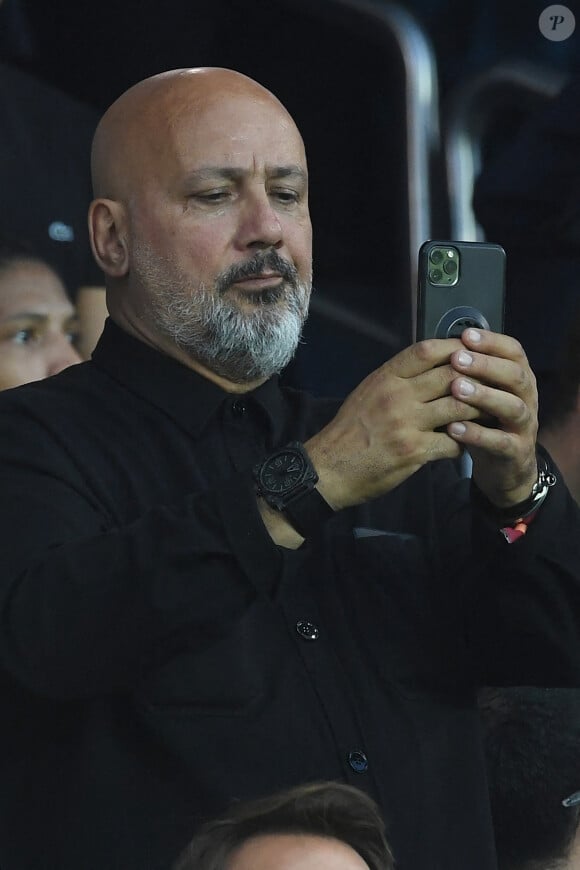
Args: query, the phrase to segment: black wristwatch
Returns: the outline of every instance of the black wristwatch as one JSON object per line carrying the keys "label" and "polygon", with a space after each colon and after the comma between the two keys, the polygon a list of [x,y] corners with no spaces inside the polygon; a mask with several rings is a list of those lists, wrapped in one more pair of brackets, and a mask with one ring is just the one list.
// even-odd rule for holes
{"label": "black wristwatch", "polygon": [[256,491],[272,508],[283,513],[295,529],[305,538],[309,537],[335,513],[316,488],[316,484],[319,478],[303,445],[299,442],[292,442],[272,453],[253,468],[253,476],[256,483]]}

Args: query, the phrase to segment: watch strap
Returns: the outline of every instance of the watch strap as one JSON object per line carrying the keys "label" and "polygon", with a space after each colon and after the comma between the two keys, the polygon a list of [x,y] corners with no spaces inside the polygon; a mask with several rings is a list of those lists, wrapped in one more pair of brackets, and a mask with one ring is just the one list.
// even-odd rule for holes
{"label": "watch strap", "polygon": [[309,537],[332,517],[335,512],[315,487],[308,492],[299,496],[285,505],[283,512],[293,527],[305,538]]}

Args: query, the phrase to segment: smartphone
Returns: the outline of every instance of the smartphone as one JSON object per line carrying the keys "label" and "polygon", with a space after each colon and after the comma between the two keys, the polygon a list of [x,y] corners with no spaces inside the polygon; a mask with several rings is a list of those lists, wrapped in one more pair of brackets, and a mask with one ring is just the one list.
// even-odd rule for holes
{"label": "smartphone", "polygon": [[504,328],[505,282],[505,252],[501,245],[485,242],[439,241],[427,241],[420,247],[418,269],[417,325],[417,340],[432,337],[440,338],[459,337],[465,328],[472,326],[502,333]]}

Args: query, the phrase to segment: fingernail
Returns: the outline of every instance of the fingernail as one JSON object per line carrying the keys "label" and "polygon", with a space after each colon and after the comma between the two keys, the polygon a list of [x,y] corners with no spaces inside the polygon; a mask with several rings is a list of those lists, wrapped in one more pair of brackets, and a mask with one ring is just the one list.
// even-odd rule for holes
{"label": "fingernail", "polygon": [[468,336],[469,340],[475,343],[479,343],[481,340],[481,333],[476,330],[472,329],[471,328],[468,332]]}
{"label": "fingernail", "polygon": [[450,429],[451,433],[460,436],[466,433],[466,428],[465,424],[459,422],[455,422],[450,425]]}
{"label": "fingernail", "polygon": [[458,360],[459,364],[466,367],[471,365],[473,361],[473,357],[468,353],[464,351],[460,351],[458,356]]}
{"label": "fingernail", "polygon": [[466,380],[460,380],[459,385],[459,391],[460,395],[466,397],[471,396],[475,392],[475,388],[474,384]]}

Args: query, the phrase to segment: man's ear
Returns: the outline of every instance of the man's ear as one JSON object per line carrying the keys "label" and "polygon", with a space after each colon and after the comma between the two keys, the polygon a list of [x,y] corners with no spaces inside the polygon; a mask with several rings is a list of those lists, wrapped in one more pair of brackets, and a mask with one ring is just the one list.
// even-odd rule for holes
{"label": "man's ear", "polygon": [[90,205],[88,219],[91,245],[95,259],[102,270],[111,277],[122,277],[127,274],[129,266],[128,250],[126,238],[126,227],[125,210],[121,203],[114,200],[101,198],[93,201]]}

